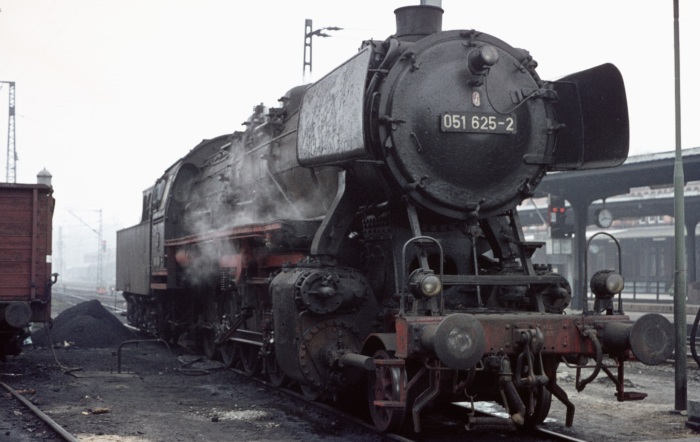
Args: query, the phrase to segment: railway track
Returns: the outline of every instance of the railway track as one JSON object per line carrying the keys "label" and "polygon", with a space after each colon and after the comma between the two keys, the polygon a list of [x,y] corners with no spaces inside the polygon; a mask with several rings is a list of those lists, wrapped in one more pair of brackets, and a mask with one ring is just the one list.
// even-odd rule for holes
{"label": "railway track", "polygon": [[[14,389],[5,383],[0,381],[0,387],[7,391],[13,400],[21,404],[23,408],[31,413],[31,416],[38,421],[31,424],[34,429],[33,433],[37,433],[41,430],[41,434],[36,434],[42,438],[40,439],[46,441],[53,440],[62,440],[68,442],[78,442],[78,439],[76,438],[53,420],[23,396],[20,391]],[[49,434],[55,435],[56,439],[50,439]],[[16,416],[23,415],[19,411]]]}
{"label": "railway track", "polygon": [[[502,425],[489,430],[471,430],[467,429],[466,423],[457,421],[452,417],[442,417],[451,421],[450,423],[443,420],[433,422],[431,426],[435,427],[435,435],[430,432],[415,434],[410,432],[403,434],[379,432],[363,418],[326,403],[308,399],[305,395],[290,388],[281,388],[257,376],[252,377],[244,371],[236,368],[229,368],[240,376],[290,398],[295,401],[299,401],[322,412],[343,420],[353,425],[359,426],[389,441],[411,442],[420,440],[422,442],[446,442],[470,440],[481,441],[500,441],[507,440],[515,442],[556,442],[560,441],[577,442],[586,442],[585,440],[573,437],[539,426],[526,431],[518,430],[508,425],[506,420],[502,418]],[[503,418],[496,413],[477,411],[477,415],[481,417]],[[462,415],[467,416],[466,410],[462,409]]]}
{"label": "railway track", "polygon": [[[377,435],[377,440],[407,442],[417,441],[428,442],[445,442],[469,440],[484,441],[500,441],[507,440],[516,442],[581,441],[546,429],[537,429],[531,432],[499,431],[495,430],[483,431],[457,431],[457,425],[451,425],[446,433],[444,425],[434,434],[410,434],[380,433],[364,420],[346,411],[341,410],[324,402],[310,401],[301,393],[289,388],[279,388],[264,380],[257,377],[251,377],[241,370],[229,369],[250,384],[261,386],[261,394],[269,394],[270,391],[263,392],[263,388],[278,393],[300,407],[309,407],[336,420],[343,421],[355,427],[360,427],[369,432]],[[79,440],[54,421],[23,396],[23,390],[17,391],[5,383],[0,382],[0,386],[4,388],[12,397],[27,412],[23,414],[24,427],[33,427],[32,435],[27,439],[19,439],[23,442],[36,440],[76,442]],[[18,410],[19,405],[10,407]],[[139,369],[132,365],[130,369]],[[25,423],[31,419],[31,424]],[[26,415],[31,414],[31,418]]]}

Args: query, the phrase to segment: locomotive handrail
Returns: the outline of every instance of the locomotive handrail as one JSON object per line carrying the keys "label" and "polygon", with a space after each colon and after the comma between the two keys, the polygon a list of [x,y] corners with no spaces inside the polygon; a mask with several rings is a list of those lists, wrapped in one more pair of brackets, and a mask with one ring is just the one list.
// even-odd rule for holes
{"label": "locomotive handrail", "polygon": [[559,275],[442,275],[442,281],[443,285],[503,285],[510,286],[530,284],[552,284],[561,283],[565,278]]}
{"label": "locomotive handrail", "polygon": [[[622,275],[622,258],[621,247],[618,240],[611,234],[607,232],[597,232],[589,238],[586,246],[584,258],[584,266],[583,285],[584,285],[582,294],[585,298],[583,304],[583,314],[589,314],[588,305],[588,252],[594,238],[600,235],[605,235],[612,239],[616,245],[618,252],[618,266],[617,270],[620,275]],[[624,289],[624,284],[618,295],[618,310],[622,315],[622,297],[621,293]]]}
{"label": "locomotive handrail", "polygon": [[297,132],[297,129],[294,129],[279,135],[255,147],[246,153],[248,155],[253,153],[261,148],[271,144],[278,141],[283,138],[289,135],[293,134]]}
{"label": "locomotive handrail", "polygon": [[196,244],[208,240],[228,238],[259,237],[264,237],[265,233],[283,228],[286,225],[284,221],[278,220],[265,223],[250,224],[216,230],[205,233],[190,235],[178,238],[170,239],[164,242],[165,246],[175,246],[192,244]]}

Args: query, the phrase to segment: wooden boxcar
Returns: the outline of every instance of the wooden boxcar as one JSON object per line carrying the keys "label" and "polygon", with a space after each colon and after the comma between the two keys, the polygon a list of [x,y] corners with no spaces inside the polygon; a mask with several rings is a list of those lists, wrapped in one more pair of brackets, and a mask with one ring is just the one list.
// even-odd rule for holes
{"label": "wooden boxcar", "polygon": [[31,322],[51,322],[51,287],[58,275],[52,273],[51,263],[52,251],[52,221],[54,206],[53,190],[51,186],[43,184],[26,184],[0,183],[0,360],[9,355],[20,354],[22,343],[29,333],[28,327]]}

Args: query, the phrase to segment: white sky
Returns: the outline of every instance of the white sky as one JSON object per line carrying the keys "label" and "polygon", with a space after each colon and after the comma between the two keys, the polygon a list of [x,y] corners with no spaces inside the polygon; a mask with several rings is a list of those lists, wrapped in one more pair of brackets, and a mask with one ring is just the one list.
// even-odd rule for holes
{"label": "white sky", "polygon": [[[384,39],[395,32],[395,7],[419,4],[418,0],[355,0],[351,1],[311,0],[224,1],[213,0],[0,0],[0,81],[16,81],[16,112],[17,182],[35,182],[36,173],[45,167],[52,173],[57,204],[56,225],[77,223],[66,207],[79,214],[103,209],[104,220],[125,227],[138,222],[142,190],[151,185],[162,172],[201,140],[237,130],[258,102],[272,107],[289,88],[302,83],[304,18],[312,18],[314,27],[337,26],[346,28],[325,39],[313,38],[313,79],[317,79],[354,54],[363,39]],[[476,29],[496,36],[516,47],[527,49],[539,63],[540,77],[551,80],[607,62],[617,64],[626,80],[631,123],[631,155],[675,149],[673,39],[673,0],[580,0],[491,0],[487,1],[443,0],[443,29]],[[699,107],[700,1],[680,0],[683,149],[700,146]],[[7,86],[0,89],[0,181],[6,180]]]}

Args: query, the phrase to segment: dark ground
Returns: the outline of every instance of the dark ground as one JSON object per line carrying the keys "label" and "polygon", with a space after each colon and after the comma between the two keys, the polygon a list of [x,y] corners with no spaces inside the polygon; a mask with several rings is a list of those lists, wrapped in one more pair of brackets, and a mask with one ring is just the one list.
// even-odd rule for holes
{"label": "dark ground", "polygon": [[[123,350],[123,375],[116,372],[117,362],[112,349],[56,349],[56,357],[61,365],[82,369],[68,374],[56,364],[50,349],[31,349],[0,368],[0,372],[22,374],[17,377],[6,378],[4,382],[19,390],[49,416],[81,441],[209,441],[226,440],[285,441],[322,439],[332,441],[365,440],[381,440],[372,434],[335,420],[301,403],[296,403],[281,395],[210,362],[187,364],[197,358],[190,356],[171,356],[165,348],[156,343],[146,343]],[[43,440],[40,428],[26,428],[17,412],[28,412],[4,397],[0,402],[0,421],[19,417],[17,424],[0,423],[0,440],[15,441]]]}
{"label": "dark ground", "polygon": [[[179,347],[170,350],[160,343],[150,342],[123,346],[120,375],[117,352],[120,342],[141,337],[127,328],[96,301],[89,301],[68,309],[55,318],[50,338],[56,348],[52,351],[44,329],[34,332],[33,340],[37,348],[28,345],[21,355],[0,366],[0,380],[22,393],[50,417],[81,441],[216,441],[221,440],[276,441],[313,440],[346,441],[351,440],[368,441],[381,440],[376,435],[328,416],[302,403],[291,399],[224,368],[219,362],[203,361]],[[46,428],[29,421],[29,414],[1,388],[0,413],[0,441],[59,440],[46,437]]]}

